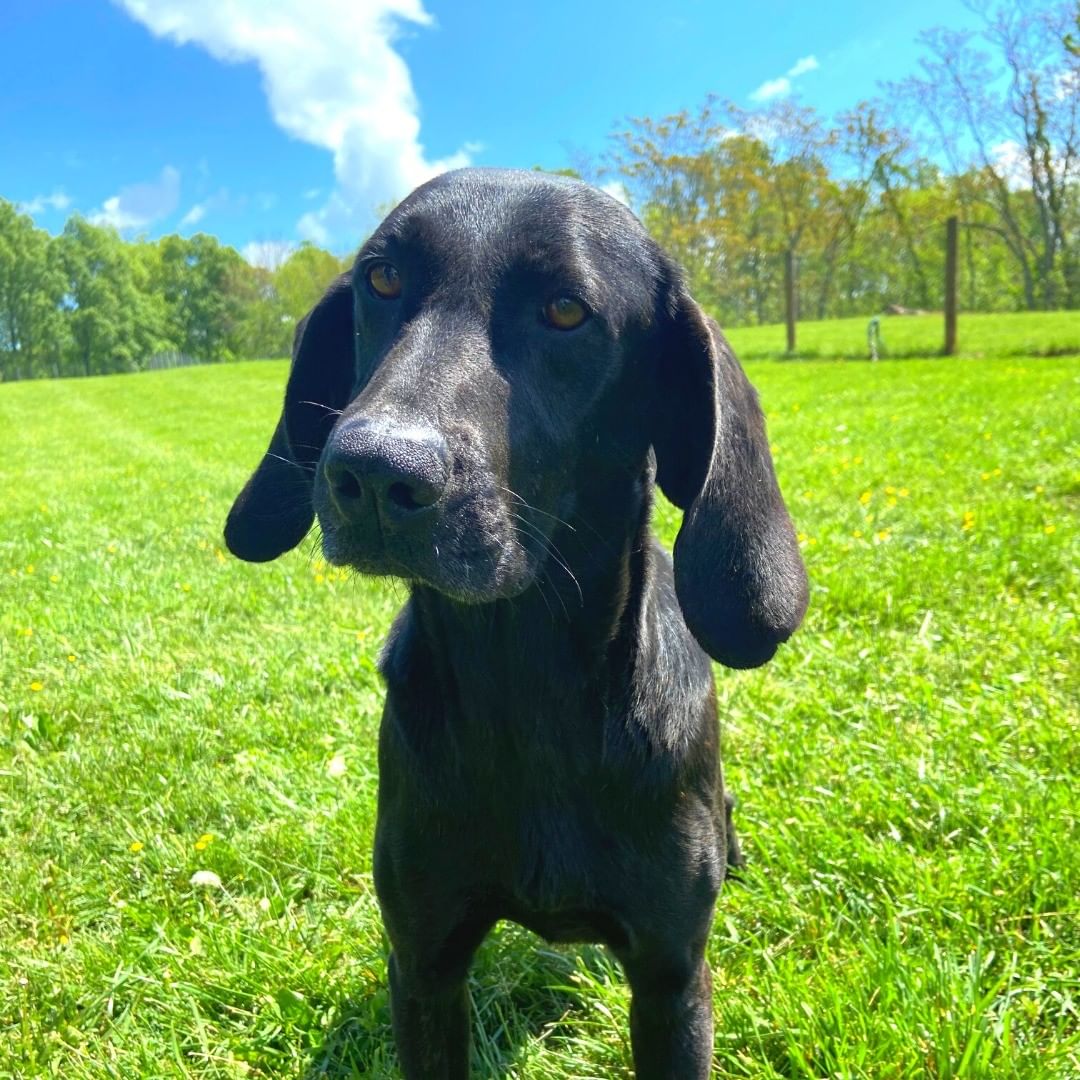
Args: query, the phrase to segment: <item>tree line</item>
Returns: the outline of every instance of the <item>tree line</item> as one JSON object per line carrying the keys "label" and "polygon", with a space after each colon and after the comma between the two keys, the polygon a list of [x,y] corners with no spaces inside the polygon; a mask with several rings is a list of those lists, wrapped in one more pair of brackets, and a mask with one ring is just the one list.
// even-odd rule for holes
{"label": "tree line", "polygon": [[[749,109],[710,97],[696,110],[659,118],[635,118],[614,135],[603,162],[583,164],[584,174],[621,183],[648,230],[685,266],[694,295],[727,326],[809,318],[866,315],[890,309],[942,308],[945,220],[955,215],[960,221],[959,305],[969,312],[1080,308],[1080,2],[1013,0],[997,7],[971,0],[983,23],[976,31],[930,30],[920,37],[922,53],[916,74],[831,119],[789,96]],[[0,199],[0,380],[140,370],[173,355],[203,362],[288,355],[294,327],[345,263],[310,243],[296,249],[275,271],[252,266],[234,249],[205,234],[125,241],[117,232],[74,215],[54,238],[11,203]]]}
{"label": "tree line", "polygon": [[73,215],[60,235],[53,237],[11,203],[0,199],[0,379],[7,380],[52,376],[92,375],[141,370],[160,361],[217,362],[236,358],[288,356],[296,322],[317,301],[329,280],[343,269],[344,261],[308,243],[299,247],[274,271],[250,265],[235,249],[206,234],[125,241],[115,230]]}
{"label": "tree line", "polygon": [[[622,180],[647,227],[686,267],[695,295],[725,324],[781,322],[791,293],[804,319],[867,314],[892,308],[942,308],[945,221],[955,215],[959,222],[958,301],[972,312],[1080,308],[1080,5],[1075,0],[1040,5],[1020,0],[994,7],[972,0],[982,26],[968,33],[937,29],[921,34],[918,72],[884,88],[882,96],[830,118],[788,96],[751,110],[710,97],[700,108],[657,119],[635,117],[614,138],[605,173]],[[793,270],[797,279],[789,290],[785,276]]]}

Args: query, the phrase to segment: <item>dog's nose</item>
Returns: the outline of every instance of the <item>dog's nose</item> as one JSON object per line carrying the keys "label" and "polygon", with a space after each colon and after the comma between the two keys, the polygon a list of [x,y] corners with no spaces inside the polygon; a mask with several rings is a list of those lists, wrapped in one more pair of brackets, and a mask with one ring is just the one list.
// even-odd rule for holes
{"label": "dog's nose", "polygon": [[331,436],[324,465],[325,477],[337,506],[346,517],[357,517],[367,510],[369,497],[381,516],[399,520],[416,516],[437,504],[449,481],[451,458],[446,442],[439,433],[429,428],[384,426],[363,419],[344,424]]}

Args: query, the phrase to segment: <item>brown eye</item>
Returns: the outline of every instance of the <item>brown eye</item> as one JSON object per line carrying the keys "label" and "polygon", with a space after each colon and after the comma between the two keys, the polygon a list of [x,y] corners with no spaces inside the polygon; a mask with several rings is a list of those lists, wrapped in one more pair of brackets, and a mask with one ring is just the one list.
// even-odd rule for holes
{"label": "brown eye", "polygon": [[544,317],[551,326],[561,330],[573,330],[582,324],[588,316],[588,311],[581,302],[569,296],[560,296],[549,302],[544,309]]}
{"label": "brown eye", "polygon": [[374,265],[367,273],[367,279],[370,287],[377,296],[383,299],[389,300],[398,298],[402,291],[402,284],[400,276],[395,267],[388,263],[381,262]]}

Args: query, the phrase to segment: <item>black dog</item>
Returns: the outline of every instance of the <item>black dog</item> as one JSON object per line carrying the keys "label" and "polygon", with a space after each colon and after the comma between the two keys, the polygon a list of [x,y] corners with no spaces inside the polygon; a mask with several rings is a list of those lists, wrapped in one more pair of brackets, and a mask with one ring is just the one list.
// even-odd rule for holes
{"label": "black dog", "polygon": [[[757,398],[720,331],[687,294],[678,271],[624,206],[585,184],[535,173],[465,169],[426,183],[393,211],[298,329],[282,415],[267,453],[235,503],[226,526],[227,546],[242,559],[267,561],[298,544],[318,514],[327,559],[369,574],[399,576],[412,588],[381,658],[388,691],[382,724],[375,880],[389,937],[393,1025],[404,1075],[425,1080],[468,1076],[469,1024],[465,977],[473,953],[496,920],[512,919],[554,941],[603,940],[620,960],[632,985],[632,1041],[637,1077],[691,1080],[708,1075],[712,1048],[711,978],[703,957],[718,888],[736,848],[725,812],[711,656],[732,668],[762,665],[797,627],[806,608],[807,584],[793,529],[777,486]],[[654,479],[685,515],[672,562],[648,532]]]}

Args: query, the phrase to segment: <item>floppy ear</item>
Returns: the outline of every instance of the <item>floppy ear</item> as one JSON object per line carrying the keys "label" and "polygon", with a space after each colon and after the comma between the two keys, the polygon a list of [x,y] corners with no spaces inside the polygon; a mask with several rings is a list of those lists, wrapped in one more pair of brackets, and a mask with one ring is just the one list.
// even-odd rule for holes
{"label": "floppy ear", "polygon": [[241,559],[254,562],[268,561],[295,547],[306,535],[314,519],[311,497],[315,469],[327,437],[341,411],[349,402],[354,380],[352,290],[348,273],[337,278],[313,310],[298,324],[294,338],[292,364],[286,390],[283,410],[263,459],[234,502],[224,529],[227,548]]}
{"label": "floppy ear", "polygon": [[686,512],[674,548],[675,589],[688,626],[708,655],[731,668],[748,668],[764,664],[800,624],[808,602],[808,585],[795,534],[775,477],[763,417],[756,395],[718,325],[679,287],[670,304],[658,375],[657,400],[662,403],[653,438],[659,484],[670,500]]}

